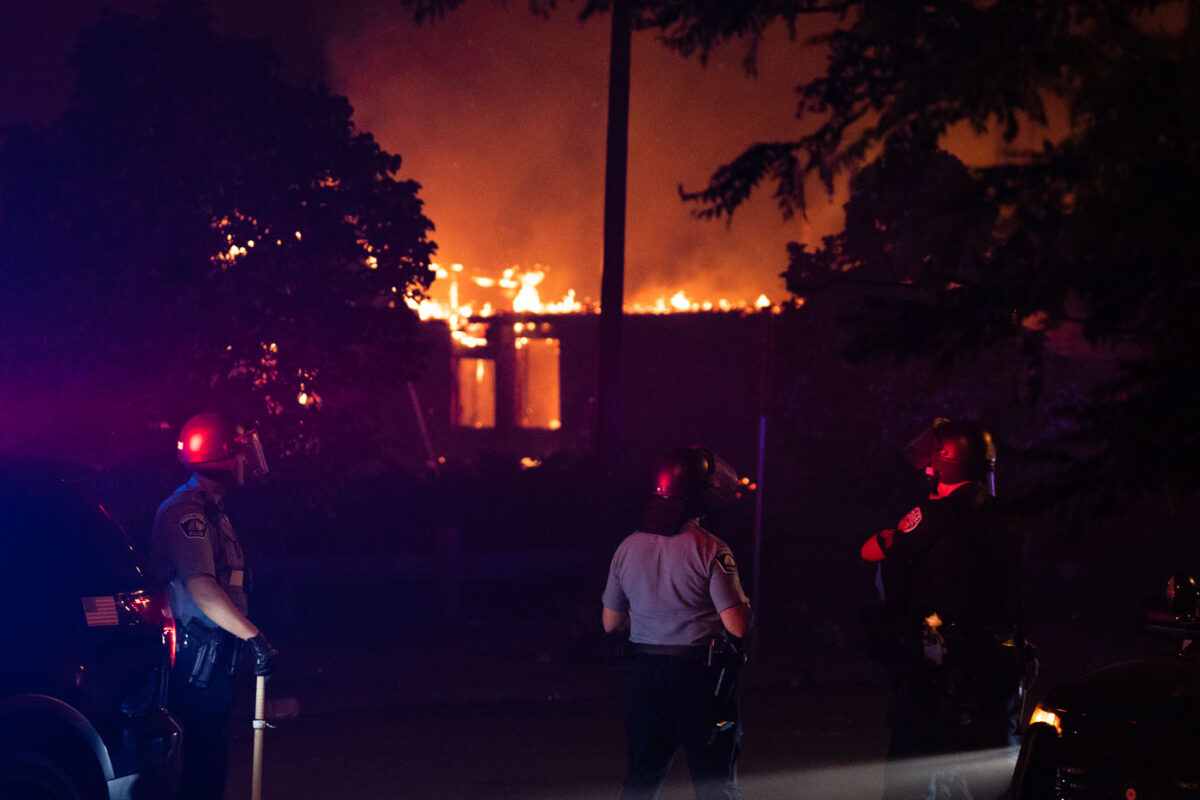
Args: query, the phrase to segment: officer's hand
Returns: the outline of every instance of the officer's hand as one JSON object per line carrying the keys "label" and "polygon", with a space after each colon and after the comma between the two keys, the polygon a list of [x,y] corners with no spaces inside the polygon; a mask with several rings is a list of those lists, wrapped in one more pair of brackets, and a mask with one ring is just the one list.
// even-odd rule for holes
{"label": "officer's hand", "polygon": [[273,673],[278,652],[261,631],[257,635],[247,640],[255,659],[254,670],[255,676],[268,677]]}

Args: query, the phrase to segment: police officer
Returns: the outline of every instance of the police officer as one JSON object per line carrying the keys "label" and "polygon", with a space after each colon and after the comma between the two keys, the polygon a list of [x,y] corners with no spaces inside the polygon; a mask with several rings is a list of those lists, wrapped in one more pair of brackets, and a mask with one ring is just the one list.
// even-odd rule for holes
{"label": "police officer", "polygon": [[1007,746],[1014,742],[1018,692],[1022,673],[1018,568],[1020,559],[1019,537],[1005,524],[994,497],[995,449],[990,435],[976,421],[937,419],[932,427],[905,446],[905,454],[913,465],[924,470],[930,483],[930,494],[894,527],[882,530],[862,544],[861,557],[890,569],[887,602],[893,607],[899,641],[896,694],[891,713],[892,732],[884,797],[890,800],[931,797],[931,784],[950,797],[966,788],[962,773],[925,774],[901,759]]}
{"label": "police officer", "polygon": [[270,676],[277,652],[247,615],[248,575],[241,544],[223,506],[224,498],[244,484],[247,473],[260,476],[267,468],[257,433],[245,430],[221,413],[202,413],[191,418],[183,427],[177,444],[179,460],[193,472],[187,481],[159,506],[153,525],[152,551],[162,579],[167,582],[170,605],[177,624],[179,646],[171,678],[171,705],[184,730],[183,766],[179,798],[218,799],[223,795],[228,769],[227,727],[234,698],[234,681],[243,646],[253,654],[255,675]]}
{"label": "police officer", "polygon": [[750,604],[742,588],[733,554],[727,544],[699,525],[699,515],[732,497],[738,481],[734,470],[705,448],[680,448],[665,453],[658,466],[656,486],[637,531],[625,538],[613,556],[603,597],[602,623],[606,632],[628,631],[634,654],[630,669],[627,718],[628,766],[621,797],[625,800],[655,797],[667,775],[676,750],[682,745],[698,800],[737,797],[736,763],[742,734],[735,688],[737,673],[744,659],[743,640],[751,624]]}

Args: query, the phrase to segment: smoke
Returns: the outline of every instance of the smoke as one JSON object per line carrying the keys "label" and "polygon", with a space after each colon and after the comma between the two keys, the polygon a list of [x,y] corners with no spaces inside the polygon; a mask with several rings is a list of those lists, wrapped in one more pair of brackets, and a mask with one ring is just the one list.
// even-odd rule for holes
{"label": "smoke", "polygon": [[[401,175],[420,181],[441,263],[463,263],[468,274],[497,276],[511,265],[547,267],[542,298],[556,298],[573,287],[581,298],[598,298],[601,268],[609,23],[606,16],[580,23],[569,7],[544,20],[531,16],[524,5],[473,2],[440,21],[417,27],[389,4],[361,14],[357,24],[331,32],[324,47],[332,89],[351,98],[359,126],[405,159]],[[816,52],[803,51],[781,31],[767,42],[758,78],[746,76],[737,44],[720,50],[706,68],[669,52],[647,32],[635,34],[632,78],[626,264],[626,302],[649,302],[683,289],[695,300],[753,301],[761,293],[777,301],[786,296],[780,274],[786,266],[785,243],[797,239],[814,241],[840,224],[839,209],[818,196],[810,220],[785,222],[766,194],[739,211],[732,222],[697,220],[678,197],[677,187],[702,188],[712,171],[754,141],[793,138],[796,134],[794,83],[821,64]]]}
{"label": "smoke", "polygon": [[[581,24],[568,2],[547,20],[531,16],[525,3],[468,2],[442,20],[417,27],[392,0],[359,0],[344,5],[318,29],[325,32],[323,60],[332,89],[351,98],[359,126],[374,133],[383,147],[404,157],[403,175],[422,182],[427,214],[435,222],[440,263],[463,263],[467,275],[497,276],[511,266],[545,268],[542,299],[560,298],[571,288],[585,301],[598,299],[601,272],[609,20],[606,14]],[[631,92],[625,275],[625,303],[650,305],[683,289],[691,300],[751,303],[763,293],[776,302],[785,299],[786,242],[795,240],[813,247],[842,227],[845,179],[831,199],[814,180],[808,184],[808,216],[785,222],[774,203],[769,182],[728,222],[697,219],[678,196],[678,187],[701,189],[714,171],[754,142],[795,140],[804,130],[796,117],[797,85],[823,73],[828,50],[805,42],[837,25],[832,15],[807,17],[794,42],[780,25],[770,31],[760,49],[757,76],[748,76],[743,67],[744,45],[736,42],[719,47],[706,66],[666,50],[651,32],[635,32]],[[948,132],[946,146],[970,164],[994,163],[1067,131],[1061,105],[1048,98],[1052,119],[1049,128],[1025,123],[1017,143],[1003,143],[997,125],[983,137],[964,124]]]}

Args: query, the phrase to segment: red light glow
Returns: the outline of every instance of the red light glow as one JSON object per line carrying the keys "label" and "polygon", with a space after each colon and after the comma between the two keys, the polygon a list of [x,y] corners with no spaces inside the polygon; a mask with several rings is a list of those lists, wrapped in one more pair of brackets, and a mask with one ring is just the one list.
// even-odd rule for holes
{"label": "red light glow", "polygon": [[140,591],[134,593],[118,595],[115,599],[117,605],[137,615],[125,618],[125,624],[141,625],[148,624],[161,628],[163,643],[168,646],[170,664],[174,666],[177,650],[177,638],[176,623],[171,613],[168,601],[165,593],[146,594]]}
{"label": "red light glow", "polygon": [[197,452],[202,448],[204,439],[202,434],[198,433],[194,433],[188,440],[188,449],[192,452]]}
{"label": "red light glow", "polygon": [[176,625],[174,619],[168,616],[164,622],[163,627],[163,637],[169,648],[169,654],[170,666],[173,668],[175,664],[177,649],[177,638]]}

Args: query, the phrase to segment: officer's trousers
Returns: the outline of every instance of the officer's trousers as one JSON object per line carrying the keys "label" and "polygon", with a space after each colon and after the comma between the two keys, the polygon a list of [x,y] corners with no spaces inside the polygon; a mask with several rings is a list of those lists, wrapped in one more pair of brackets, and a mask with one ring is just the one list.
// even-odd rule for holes
{"label": "officer's trousers", "polygon": [[629,764],[621,796],[622,800],[648,800],[656,795],[667,776],[676,750],[682,746],[688,764],[697,800],[729,800],[738,797],[736,767],[742,732],[736,694],[723,701],[714,696],[717,676],[715,671],[696,660],[671,656],[637,654],[631,665],[628,684],[627,732]]}
{"label": "officer's trousers", "polygon": [[[918,659],[909,662],[901,678],[891,713],[892,732],[885,771],[884,800],[924,800],[931,795],[931,774],[916,767],[909,759],[935,757],[988,749],[1002,749],[1013,745],[1012,733],[1019,705],[1018,690],[1019,672],[1013,662],[1014,648],[988,647],[971,658],[956,662],[948,660],[946,667],[935,667]],[[967,789],[977,800],[989,800],[1004,796],[1007,785],[972,786]],[[969,643],[956,642],[960,650],[969,649]],[[952,760],[944,764],[953,767]]]}
{"label": "officer's trousers", "polygon": [[234,678],[228,667],[228,655],[222,658],[221,668],[213,670],[208,688],[199,688],[188,683],[199,647],[180,647],[171,676],[169,705],[172,715],[177,719],[183,731],[182,773],[176,797],[180,800],[222,800],[228,775],[229,751],[228,731],[234,698]]}

